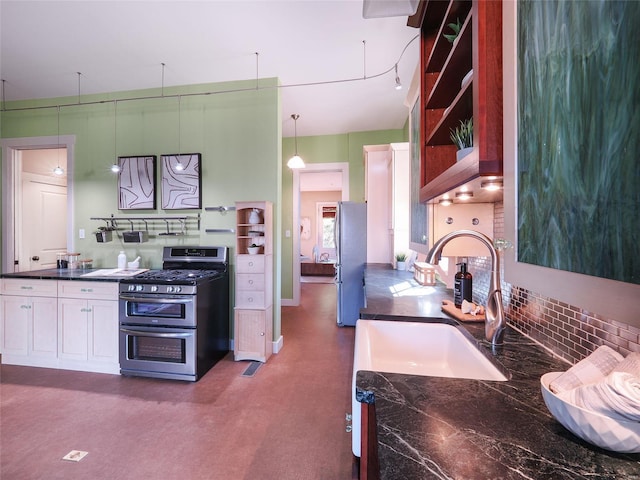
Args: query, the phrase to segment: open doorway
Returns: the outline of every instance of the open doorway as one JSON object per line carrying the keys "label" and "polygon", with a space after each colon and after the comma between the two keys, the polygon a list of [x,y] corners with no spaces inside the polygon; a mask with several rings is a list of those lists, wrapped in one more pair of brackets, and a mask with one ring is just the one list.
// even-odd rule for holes
{"label": "open doorway", "polygon": [[[73,148],[75,140],[74,136],[47,137],[8,139],[2,140],[3,154],[3,200],[2,271],[6,273],[51,268],[55,268],[57,252],[73,251],[72,221],[72,197],[69,173],[73,171]],[[59,168],[59,174],[53,173]]]}
{"label": "open doorway", "polygon": [[[300,301],[301,266],[303,262],[314,263],[314,254],[313,247],[318,245],[317,218],[318,203],[330,202],[335,204],[339,201],[349,201],[349,174],[348,163],[318,163],[316,164],[308,164],[303,171],[293,170],[293,210],[294,232],[300,232],[293,236],[293,294],[292,305],[298,305]],[[318,258],[320,254],[318,246]]]}

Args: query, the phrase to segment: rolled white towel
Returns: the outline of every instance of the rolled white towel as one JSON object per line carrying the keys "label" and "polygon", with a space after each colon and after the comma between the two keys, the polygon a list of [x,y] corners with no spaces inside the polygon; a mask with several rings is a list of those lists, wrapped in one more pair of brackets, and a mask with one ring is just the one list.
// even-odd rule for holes
{"label": "rolled white towel", "polygon": [[604,345],[599,347],[587,357],[577,363],[553,381],[549,387],[552,392],[557,394],[563,392],[568,391],[580,386],[597,382],[601,380],[613,370],[624,358],[623,356],[608,346]]}
{"label": "rolled white towel", "polygon": [[636,376],[636,377],[640,377],[640,353],[633,352],[629,354],[618,364],[617,364],[613,370],[615,372],[625,372],[630,373]]}
{"label": "rolled white towel", "polygon": [[620,420],[631,421],[640,421],[640,377],[626,371],[613,371],[598,383],[578,387],[572,390],[559,393],[559,397],[572,404],[591,411]]}

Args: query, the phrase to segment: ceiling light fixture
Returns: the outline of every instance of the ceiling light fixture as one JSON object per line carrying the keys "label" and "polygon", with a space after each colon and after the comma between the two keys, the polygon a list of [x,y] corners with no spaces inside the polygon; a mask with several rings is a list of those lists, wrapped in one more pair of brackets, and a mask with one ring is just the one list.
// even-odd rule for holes
{"label": "ceiling light fixture", "polygon": [[295,152],[294,156],[289,159],[287,166],[291,169],[299,169],[306,168],[303,159],[298,155],[297,144],[297,120],[300,116],[297,114],[292,114],[291,117],[294,121],[294,130]]}
{"label": "ceiling light fixture", "polygon": [[398,66],[396,62],[395,67],[395,88],[396,90],[400,90],[402,89],[402,85],[399,78],[398,73]]}
{"label": "ceiling light fixture", "polygon": [[503,182],[500,180],[491,180],[489,181],[481,182],[481,188],[485,189],[489,191],[497,191],[503,188]]}
{"label": "ceiling light fixture", "polygon": [[467,191],[463,191],[465,192],[458,192],[456,193],[456,197],[458,200],[465,201],[471,199],[473,196],[473,192]]}
{"label": "ceiling light fixture", "polygon": [[59,159],[60,155],[60,106],[58,106],[57,109],[57,152],[56,150],[58,162],[57,166],[54,168],[53,173],[56,175],[60,176],[64,174],[64,170],[60,165]]}
{"label": "ceiling light fixture", "polygon": [[447,198],[444,198],[439,200],[439,204],[442,206],[446,206],[445,207],[450,205],[453,203],[451,199]]}
{"label": "ceiling light fixture", "polygon": [[416,13],[419,2],[419,0],[388,0],[384,1],[376,0],[363,0],[363,18],[377,18],[397,16],[411,16]]}

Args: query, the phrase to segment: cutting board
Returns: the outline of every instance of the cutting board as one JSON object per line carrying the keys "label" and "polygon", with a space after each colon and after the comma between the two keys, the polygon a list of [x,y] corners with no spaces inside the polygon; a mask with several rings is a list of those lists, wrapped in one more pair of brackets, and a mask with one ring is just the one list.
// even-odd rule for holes
{"label": "cutting board", "polygon": [[457,308],[453,302],[449,300],[443,300],[441,310],[458,320],[464,322],[485,322],[485,317],[484,313],[477,315],[472,315],[468,313],[462,313],[461,309]]}

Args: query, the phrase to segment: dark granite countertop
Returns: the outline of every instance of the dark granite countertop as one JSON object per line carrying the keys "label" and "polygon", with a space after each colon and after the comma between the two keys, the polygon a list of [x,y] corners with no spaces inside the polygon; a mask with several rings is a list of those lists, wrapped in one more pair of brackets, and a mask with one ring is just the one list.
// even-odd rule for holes
{"label": "dark granite countertop", "polygon": [[0,275],[1,278],[28,279],[55,280],[73,280],[90,281],[113,282],[117,282],[126,276],[92,276],[84,277],[82,275],[100,270],[101,269],[44,269],[40,270],[11,273],[5,273]]}
{"label": "dark granite countertop", "polygon": [[[464,327],[480,342],[481,347],[510,373],[510,380],[503,382],[416,376],[364,371],[357,372],[356,383],[359,394],[375,402],[381,479],[624,479],[640,479],[640,454],[619,454],[602,450],[577,438],[556,421],[547,410],[540,392],[540,376],[550,371],[567,370],[568,364],[553,357],[539,346],[512,328],[507,329],[504,345],[493,349],[484,339],[484,324],[464,323]],[[391,270],[388,266],[368,265],[366,273],[367,306],[363,311],[363,318],[401,320],[414,320],[406,317],[444,316],[440,311],[441,298],[452,298],[452,292],[441,285],[437,287],[422,287],[413,281],[410,273]],[[424,297],[419,294],[425,288]]]}

